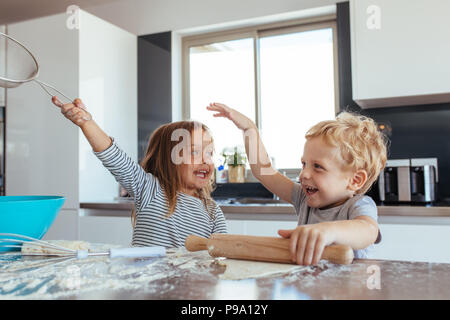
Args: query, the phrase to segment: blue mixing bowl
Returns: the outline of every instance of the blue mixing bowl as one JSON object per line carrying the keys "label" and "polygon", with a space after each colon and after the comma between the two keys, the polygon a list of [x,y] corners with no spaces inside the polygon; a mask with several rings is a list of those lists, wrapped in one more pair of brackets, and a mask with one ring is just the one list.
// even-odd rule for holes
{"label": "blue mixing bowl", "polygon": [[[59,211],[64,204],[65,198],[61,196],[0,196],[0,233],[11,233],[18,234],[40,239],[45,235],[54,221]],[[13,250],[11,248],[0,248],[0,252]]]}

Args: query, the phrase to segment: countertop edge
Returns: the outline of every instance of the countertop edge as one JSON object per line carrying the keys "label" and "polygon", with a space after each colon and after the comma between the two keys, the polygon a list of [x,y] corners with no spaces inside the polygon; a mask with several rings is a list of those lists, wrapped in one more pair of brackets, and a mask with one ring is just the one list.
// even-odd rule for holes
{"label": "countertop edge", "polygon": [[[378,207],[378,216],[402,216],[433,217],[450,217],[450,207],[434,207],[430,206],[426,207],[416,206],[388,206],[384,205]],[[295,211],[292,205],[269,205],[219,205],[224,213],[225,214],[291,214],[295,215]],[[80,203],[80,209],[111,210],[127,210],[131,211],[133,207],[133,202],[129,201],[114,201],[86,202]]]}

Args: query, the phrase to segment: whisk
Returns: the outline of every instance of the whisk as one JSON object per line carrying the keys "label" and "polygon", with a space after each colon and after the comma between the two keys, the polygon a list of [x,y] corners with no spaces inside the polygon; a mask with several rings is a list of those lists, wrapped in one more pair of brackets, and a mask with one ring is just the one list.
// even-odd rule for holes
{"label": "whisk", "polygon": [[23,244],[49,249],[52,251],[50,252],[20,252],[8,253],[8,255],[35,256],[49,256],[65,258],[73,258],[82,259],[93,256],[109,256],[110,258],[123,257],[137,258],[152,257],[160,257],[166,255],[165,247],[160,246],[148,247],[116,248],[112,248],[105,252],[91,252],[87,250],[78,250],[72,249],[23,235],[21,235],[10,233],[0,233],[0,248],[21,248]]}

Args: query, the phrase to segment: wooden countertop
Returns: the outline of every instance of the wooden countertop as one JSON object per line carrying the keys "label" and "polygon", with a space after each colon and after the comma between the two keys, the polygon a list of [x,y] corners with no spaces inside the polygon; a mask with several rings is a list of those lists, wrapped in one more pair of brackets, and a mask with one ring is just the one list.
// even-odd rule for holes
{"label": "wooden countertop", "polygon": [[[391,205],[382,205],[377,207],[379,216],[404,216],[427,217],[450,217],[450,207],[442,206],[433,206]],[[229,204],[219,204],[222,210],[226,214],[280,214],[291,214],[295,215],[295,211],[292,205],[288,204],[247,204],[243,205]],[[133,201],[121,200],[104,200],[99,201],[85,202],[79,204],[81,209],[109,210],[113,211],[118,210],[127,210],[131,211],[133,205]]]}
{"label": "wooden countertop", "polygon": [[1,282],[0,299],[144,299],[219,300],[223,299],[238,300],[250,299],[265,300],[294,299],[450,299],[450,264],[380,260],[356,260],[350,265],[335,265],[328,262],[318,266],[299,267],[296,271],[285,274],[240,280],[230,280],[220,279],[225,267],[206,254],[192,253],[185,251],[181,254],[171,253],[166,257],[149,259],[111,259],[104,257],[69,261],[53,265],[44,265],[37,269],[33,268],[29,260],[25,261],[28,268],[24,270],[16,267],[24,261],[10,259],[4,254],[0,254],[0,267],[4,272],[0,273]]}

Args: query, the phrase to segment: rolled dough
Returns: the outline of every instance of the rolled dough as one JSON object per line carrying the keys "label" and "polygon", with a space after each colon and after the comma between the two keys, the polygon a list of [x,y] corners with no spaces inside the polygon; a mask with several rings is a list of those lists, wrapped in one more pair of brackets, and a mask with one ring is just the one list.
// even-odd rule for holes
{"label": "rolled dough", "polygon": [[[48,240],[46,242],[74,250],[89,250],[90,246],[88,242],[82,241],[55,240]],[[38,244],[28,243],[22,244],[21,253],[34,253],[47,254],[62,253],[59,250],[42,246]]]}
{"label": "rolled dough", "polygon": [[286,274],[295,270],[309,267],[290,264],[275,263],[265,262],[253,261],[230,259],[224,259],[222,260],[218,260],[218,264],[226,266],[225,272],[219,276],[220,279],[233,280],[238,280],[252,278],[256,278],[270,275],[281,274]]}

